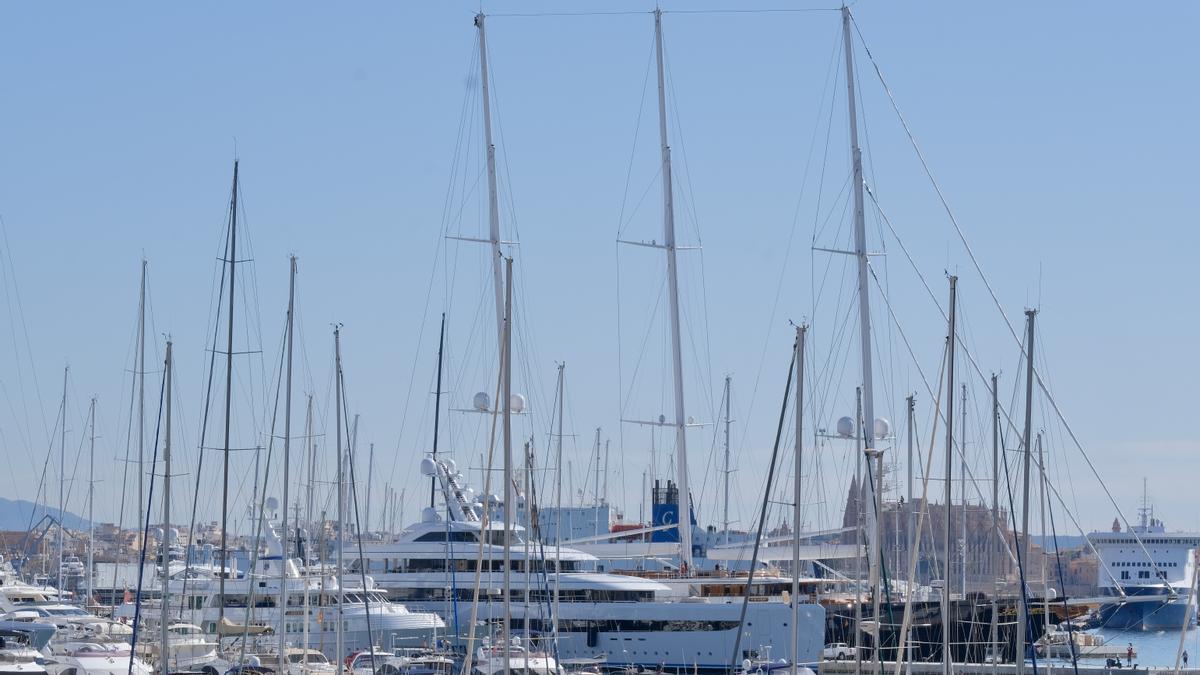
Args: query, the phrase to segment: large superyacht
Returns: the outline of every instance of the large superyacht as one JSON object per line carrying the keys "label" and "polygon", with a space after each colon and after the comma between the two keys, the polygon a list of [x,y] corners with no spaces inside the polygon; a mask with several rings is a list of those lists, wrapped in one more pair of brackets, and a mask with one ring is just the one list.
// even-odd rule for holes
{"label": "large superyacht", "polygon": [[[743,604],[741,595],[712,596],[680,593],[679,588],[696,587],[696,579],[661,580],[596,571],[597,558],[575,549],[542,544],[527,536],[524,528],[513,525],[511,602],[513,631],[554,645],[560,660],[605,659],[607,667],[686,668],[698,670],[727,670],[732,659]],[[437,612],[449,624],[450,634],[461,642],[468,633],[479,558],[478,622],[494,622],[503,619],[503,522],[484,522],[484,501],[465,485],[451,460],[424,459],[420,472],[435,479],[445,509],[424,508],[421,521],[406,528],[393,542],[363,543],[363,558],[350,562],[351,572],[365,571],[394,600],[418,610]],[[765,653],[791,661],[791,606],[784,600],[749,602],[737,662]],[[825,612],[819,604],[802,604],[798,662],[816,662],[823,644]],[[711,578],[712,583],[728,587],[740,584],[737,578]]]}

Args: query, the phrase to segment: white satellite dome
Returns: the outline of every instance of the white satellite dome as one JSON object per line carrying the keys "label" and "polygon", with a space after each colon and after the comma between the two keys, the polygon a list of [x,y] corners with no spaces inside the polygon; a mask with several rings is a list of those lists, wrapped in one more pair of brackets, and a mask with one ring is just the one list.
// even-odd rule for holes
{"label": "white satellite dome", "polygon": [[477,392],[473,398],[473,407],[478,411],[485,412],[490,410],[490,396],[485,392]]}
{"label": "white satellite dome", "polygon": [[432,507],[423,507],[421,515],[421,521],[424,523],[436,523],[440,519],[436,509]]}
{"label": "white satellite dome", "polygon": [[456,471],[456,464],[453,459],[447,458],[443,463],[448,473],[453,475]]}
{"label": "white satellite dome", "polygon": [[424,476],[433,476],[437,475],[437,464],[435,460],[430,457],[426,457],[421,460],[420,467],[420,473]]}
{"label": "white satellite dome", "polygon": [[855,426],[854,421],[851,417],[845,416],[838,419],[837,424],[837,435],[842,438],[852,438],[855,436],[854,429]]}
{"label": "white satellite dome", "polygon": [[526,404],[526,399],[524,395],[520,394],[511,394],[509,401],[509,405],[511,412],[519,414],[525,410]]}
{"label": "white satellite dome", "polygon": [[874,435],[876,439],[884,439],[888,437],[891,429],[889,421],[885,418],[876,418],[874,422]]}

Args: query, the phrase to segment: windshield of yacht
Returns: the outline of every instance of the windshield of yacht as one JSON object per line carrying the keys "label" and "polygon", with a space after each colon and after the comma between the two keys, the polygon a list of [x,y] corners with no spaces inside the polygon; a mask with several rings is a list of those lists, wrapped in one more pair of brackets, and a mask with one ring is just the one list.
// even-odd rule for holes
{"label": "windshield of yacht", "polygon": [[[503,530],[493,530],[487,532],[487,543],[498,546],[504,546],[504,534]],[[512,542],[514,545],[524,543],[518,531],[512,531]]]}
{"label": "windshield of yacht", "polygon": [[329,662],[321,652],[309,652],[307,653],[295,653],[289,654],[289,662],[294,663],[301,663],[305,662],[309,664],[323,664]]}
{"label": "windshield of yacht", "polygon": [[40,609],[44,616],[88,616],[87,612],[79,608],[65,607],[46,607]]}

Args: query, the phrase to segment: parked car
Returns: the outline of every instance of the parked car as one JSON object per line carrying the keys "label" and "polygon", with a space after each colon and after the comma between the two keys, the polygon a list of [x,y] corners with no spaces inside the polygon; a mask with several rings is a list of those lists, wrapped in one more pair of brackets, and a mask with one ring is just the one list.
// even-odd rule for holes
{"label": "parked car", "polygon": [[840,661],[855,657],[855,648],[852,647],[845,643],[832,643],[826,645],[822,651],[822,660],[835,660]]}

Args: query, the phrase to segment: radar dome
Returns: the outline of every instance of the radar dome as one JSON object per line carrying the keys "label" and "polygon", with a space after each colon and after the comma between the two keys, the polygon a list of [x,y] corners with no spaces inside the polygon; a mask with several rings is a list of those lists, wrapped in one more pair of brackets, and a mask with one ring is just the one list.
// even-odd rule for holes
{"label": "radar dome", "polygon": [[485,392],[477,392],[473,398],[473,407],[478,411],[485,412],[490,409],[490,396]]}
{"label": "radar dome", "polygon": [[876,439],[884,439],[888,437],[890,433],[890,422],[885,418],[876,418],[874,422],[874,435]]}
{"label": "radar dome", "polygon": [[435,476],[437,473],[437,462],[430,457],[426,457],[421,460],[420,467],[420,473],[424,476]]}
{"label": "radar dome", "polygon": [[845,416],[847,417],[841,417],[837,422],[837,435],[842,438],[852,438],[855,436],[854,431],[854,422],[851,417]]}
{"label": "radar dome", "polygon": [[454,474],[456,471],[456,464],[453,459],[447,458],[443,463],[446,469],[449,474]]}
{"label": "radar dome", "polygon": [[521,394],[512,394],[509,401],[509,405],[511,412],[519,414],[525,410],[526,404],[526,398]]}
{"label": "radar dome", "polygon": [[435,523],[439,521],[439,517],[436,509],[432,507],[423,507],[421,517],[423,523]]}
{"label": "radar dome", "polygon": [[658,417],[658,422],[660,425],[665,424],[666,419],[664,414],[660,414]]}
{"label": "radar dome", "polygon": [[277,498],[273,497],[268,497],[266,501],[266,507],[269,511],[273,511],[277,510],[279,506],[279,502]]}

